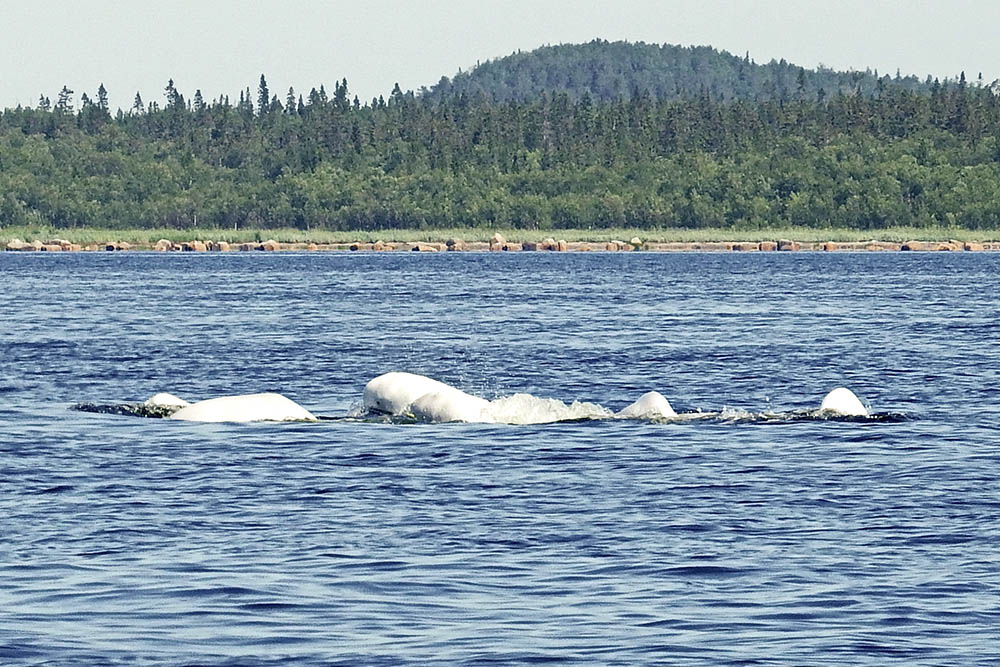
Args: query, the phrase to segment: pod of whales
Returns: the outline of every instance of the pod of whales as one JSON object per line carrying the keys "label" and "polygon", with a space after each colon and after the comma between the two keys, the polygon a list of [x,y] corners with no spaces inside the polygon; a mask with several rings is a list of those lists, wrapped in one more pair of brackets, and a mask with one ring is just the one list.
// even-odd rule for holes
{"label": "pod of whales", "polygon": [[[509,399],[492,402],[469,394],[457,388],[425,376],[403,372],[390,372],[371,379],[364,388],[363,403],[365,409],[395,416],[408,415],[422,421],[439,422],[500,423],[540,423],[577,418],[599,418],[611,416],[629,419],[675,418],[676,414],[665,397],[654,391],[648,392],[620,412],[610,415],[602,407],[591,404],[574,404],[578,409],[558,401],[556,405],[547,404],[551,399],[540,399],[524,394],[517,394]],[[518,399],[520,411],[510,409],[512,401]]]}
{"label": "pod of whales", "polygon": [[[490,401],[429,377],[393,370],[367,382],[362,395],[362,410],[339,419],[369,418],[415,420],[438,423],[449,422],[519,424],[537,424],[564,421],[611,419],[658,421],[714,418],[731,421],[768,421],[843,418],[899,419],[900,415],[873,415],[853,392],[843,386],[832,390],[823,399],[818,409],[778,413],[751,413],[725,410],[718,413],[677,413],[666,398],[657,391],[649,391],[618,412],[613,412],[598,404],[575,402],[568,404],[553,398],[540,398],[527,394],[515,394]],[[265,393],[218,397],[191,403],[170,393],[159,392],[142,403],[103,405],[85,403],[74,406],[78,410],[122,415],[166,418],[174,420],[201,422],[319,421],[313,413],[281,394]]]}

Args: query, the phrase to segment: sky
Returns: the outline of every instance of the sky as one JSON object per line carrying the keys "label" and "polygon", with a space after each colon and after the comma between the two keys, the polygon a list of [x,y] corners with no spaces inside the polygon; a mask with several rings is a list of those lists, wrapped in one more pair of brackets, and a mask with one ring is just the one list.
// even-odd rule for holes
{"label": "sky", "polygon": [[549,44],[578,43],[599,39],[710,46],[741,56],[748,52],[758,64],[781,58],[811,69],[821,64],[837,70],[877,70],[881,73],[956,78],[963,70],[972,82],[982,73],[987,83],[1000,78],[1000,3],[995,0],[606,0],[413,0],[282,0],[0,0],[0,107],[35,106],[41,93],[54,101],[63,85],[93,98],[102,82],[108,91],[112,109],[131,107],[136,91],[147,101],[165,102],[163,92],[169,78],[188,100],[199,88],[207,101],[225,93],[234,99],[249,86],[255,98],[260,75],[264,73],[271,91],[283,101],[290,85],[299,93],[347,78],[351,95],[367,101],[390,92],[397,81],[403,90],[416,90],[487,60]]}

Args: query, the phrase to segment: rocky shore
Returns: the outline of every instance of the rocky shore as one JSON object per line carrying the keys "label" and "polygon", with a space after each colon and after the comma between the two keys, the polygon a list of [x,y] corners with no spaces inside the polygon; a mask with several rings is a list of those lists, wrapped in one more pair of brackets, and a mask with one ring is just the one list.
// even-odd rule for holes
{"label": "rocky shore", "polygon": [[195,240],[180,242],[163,239],[151,244],[136,244],[121,242],[83,245],[60,239],[24,241],[14,238],[6,244],[5,251],[61,252],[70,251],[123,251],[132,250],[170,252],[293,251],[363,251],[386,252],[406,251],[429,252],[466,251],[525,252],[535,251],[580,252],[604,251],[701,252],[846,251],[859,252],[904,251],[1000,251],[1000,242],[924,241],[915,240],[899,243],[874,240],[858,242],[822,242],[808,243],[785,239],[756,242],[655,242],[634,238],[628,241],[586,242],[571,242],[551,238],[540,241],[509,241],[498,233],[487,242],[465,242],[459,239],[450,239],[444,242],[412,242],[286,243],[273,240],[244,243],[229,243],[225,241]]}

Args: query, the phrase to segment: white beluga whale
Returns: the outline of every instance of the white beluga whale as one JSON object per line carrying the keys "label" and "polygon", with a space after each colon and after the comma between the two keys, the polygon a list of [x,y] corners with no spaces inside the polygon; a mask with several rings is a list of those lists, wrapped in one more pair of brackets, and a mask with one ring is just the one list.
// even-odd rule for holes
{"label": "white beluga whale", "polygon": [[677,416],[667,399],[657,391],[651,391],[644,394],[638,399],[614,415],[620,418],[640,419],[663,418],[672,418]]}
{"label": "white beluga whale", "polygon": [[869,411],[857,396],[850,390],[843,387],[839,387],[829,392],[822,401],[819,410],[822,413],[840,416],[869,416]]}
{"label": "white beluga whale", "polygon": [[273,393],[251,394],[219,397],[196,402],[183,406],[168,417],[169,419],[200,422],[247,422],[270,421],[319,421],[309,411],[281,394]]}
{"label": "white beluga whale", "polygon": [[473,423],[494,421],[485,412],[490,402],[482,398],[470,395],[453,387],[451,391],[432,392],[423,395],[410,404],[409,411],[418,419],[435,422],[452,422],[457,421]]}
{"label": "white beluga whale", "polygon": [[425,394],[458,390],[451,386],[425,376],[399,371],[386,373],[370,380],[366,385],[363,392],[363,405],[366,410],[398,415],[405,413],[413,402]]}
{"label": "white beluga whale", "polygon": [[489,401],[469,394],[455,387],[422,375],[395,371],[378,376],[367,383],[363,393],[363,404],[365,409],[394,415],[411,414],[420,419],[439,422],[450,421],[481,422],[486,420],[482,414]]}

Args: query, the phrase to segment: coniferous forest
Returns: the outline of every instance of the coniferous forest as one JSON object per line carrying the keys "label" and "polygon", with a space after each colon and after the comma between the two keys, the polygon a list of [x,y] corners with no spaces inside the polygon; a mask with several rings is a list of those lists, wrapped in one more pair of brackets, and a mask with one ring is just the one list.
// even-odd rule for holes
{"label": "coniferous forest", "polygon": [[137,92],[132,108],[110,110],[105,89],[78,94],[66,86],[53,99],[43,94],[34,108],[9,108],[0,113],[0,226],[46,225],[58,228],[220,227],[361,230],[496,227],[529,229],[672,228],[759,229],[779,226],[875,230],[901,226],[1000,229],[1000,100],[993,86],[961,77],[943,82],[880,74],[803,69],[781,61],[762,65],[706,47],[664,47],[596,41],[586,45],[550,47],[489,62],[414,93],[395,89],[385,97],[362,101],[351,94],[346,79],[308,91],[272,90],[265,76],[234,99],[181,90],[171,81],[149,99]]}

